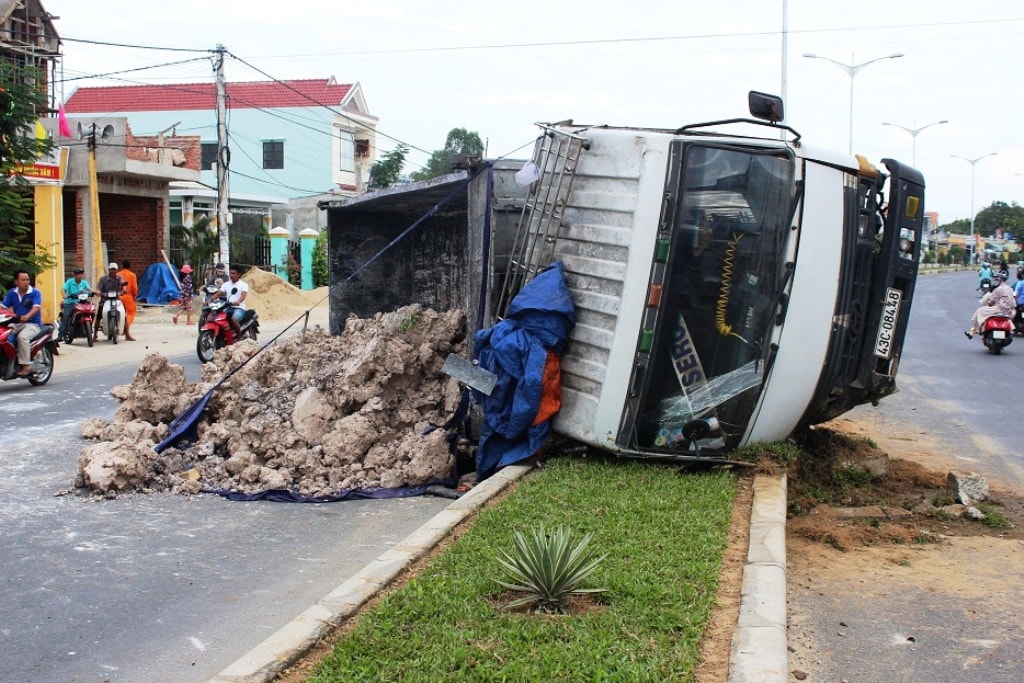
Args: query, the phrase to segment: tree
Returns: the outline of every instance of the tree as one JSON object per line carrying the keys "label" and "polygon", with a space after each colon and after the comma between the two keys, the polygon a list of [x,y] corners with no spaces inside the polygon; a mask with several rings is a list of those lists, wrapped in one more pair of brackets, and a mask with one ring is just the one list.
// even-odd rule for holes
{"label": "tree", "polygon": [[0,272],[7,274],[16,268],[24,268],[35,274],[55,266],[56,260],[49,254],[46,245],[33,245],[33,219],[34,197],[29,183],[21,175],[13,175],[21,166],[31,164],[43,155],[51,153],[55,144],[47,137],[40,139],[36,134],[39,113],[46,107],[46,95],[34,84],[40,82],[36,70],[28,67],[18,67],[8,62],[0,62]]}
{"label": "tree", "polygon": [[411,177],[416,181],[426,180],[453,172],[451,156],[458,155],[474,156],[479,157],[483,155],[484,146],[478,134],[462,128],[455,128],[448,132],[444,148],[433,152],[425,167],[419,171],[412,173]]}
{"label": "tree", "polygon": [[397,183],[401,174],[409,147],[403,143],[399,143],[396,148],[388,152],[371,167],[368,187],[372,190],[389,187]]}
{"label": "tree", "polygon": [[312,276],[314,288],[318,288],[329,284],[329,268],[327,251],[328,247],[328,231],[326,227],[321,227],[318,235],[315,241],[312,260]]}
{"label": "tree", "polygon": [[189,263],[196,272],[194,285],[201,285],[212,272],[214,260],[220,249],[218,231],[210,229],[211,219],[204,214],[189,227],[181,225],[174,225],[169,228],[172,241],[172,252],[181,252],[183,263]]}

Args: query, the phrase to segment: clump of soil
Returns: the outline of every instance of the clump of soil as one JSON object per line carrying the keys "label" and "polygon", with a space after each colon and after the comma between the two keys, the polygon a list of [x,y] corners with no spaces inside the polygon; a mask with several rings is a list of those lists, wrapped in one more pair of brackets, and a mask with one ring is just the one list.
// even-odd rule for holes
{"label": "clump of soil", "polygon": [[[984,518],[970,519],[969,506],[961,504],[947,485],[948,472],[928,469],[912,461],[891,457],[868,439],[849,435],[827,427],[803,431],[795,437],[803,454],[789,469],[787,498],[790,507],[786,534],[833,546],[840,550],[886,543],[904,544],[940,542],[945,536],[998,535],[1024,539],[1024,501],[1015,492],[993,489],[991,499],[980,505]],[[831,426],[842,427],[842,420]]]}
{"label": "clump of soil", "polygon": [[[368,319],[350,318],[342,335],[332,336],[319,327],[258,353],[260,345],[248,340],[218,351],[214,361],[203,367],[201,383],[187,384],[184,371],[156,353],[147,357],[136,372],[132,384],[114,388],[111,393],[122,402],[112,422],[91,419],[82,425],[82,436],[98,441],[80,453],[78,484],[111,496],[123,491],[172,491],[190,494],[209,489],[252,492],[283,488],[312,497],[358,488],[392,488],[426,484],[452,477],[455,467],[445,431],[429,427],[443,424],[457,406],[461,391],[458,381],[440,372],[447,354],[465,350],[465,317],[461,311],[440,313],[414,305]],[[220,381],[198,422],[196,442],[156,453],[152,447],[168,435],[168,424]]]}

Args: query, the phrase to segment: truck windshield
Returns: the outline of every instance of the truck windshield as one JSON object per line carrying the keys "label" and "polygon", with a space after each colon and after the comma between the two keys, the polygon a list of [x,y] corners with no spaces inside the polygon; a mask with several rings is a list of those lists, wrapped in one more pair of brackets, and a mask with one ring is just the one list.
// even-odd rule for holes
{"label": "truck windshield", "polygon": [[667,194],[672,198],[671,245],[647,377],[635,427],[636,446],[643,449],[678,450],[690,447],[681,434],[682,426],[693,419],[715,417],[721,426],[721,435],[704,444],[710,448],[734,446],[743,436],[760,393],[771,351],[771,343],[780,296],[786,284],[786,249],[796,197],[793,158],[784,150],[743,149],[679,143],[673,156],[681,166],[671,172]]}

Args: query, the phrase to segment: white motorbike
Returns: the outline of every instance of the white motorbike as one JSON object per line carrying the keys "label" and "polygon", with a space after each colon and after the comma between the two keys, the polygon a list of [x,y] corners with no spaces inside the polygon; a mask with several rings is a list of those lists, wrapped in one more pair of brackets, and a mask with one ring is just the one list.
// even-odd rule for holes
{"label": "white motorbike", "polygon": [[97,334],[101,329],[110,341],[117,345],[119,335],[123,334],[125,319],[125,310],[118,293],[111,291],[101,294],[101,314],[97,317],[96,324]]}

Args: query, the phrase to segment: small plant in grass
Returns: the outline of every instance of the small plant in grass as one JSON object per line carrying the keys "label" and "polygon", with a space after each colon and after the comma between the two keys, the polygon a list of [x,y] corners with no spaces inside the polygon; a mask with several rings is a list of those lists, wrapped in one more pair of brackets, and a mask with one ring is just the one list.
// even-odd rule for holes
{"label": "small plant in grass", "polygon": [[526,595],[507,604],[506,610],[535,604],[539,611],[563,611],[567,599],[573,595],[606,592],[608,588],[580,588],[582,584],[605,558],[589,547],[593,535],[587,534],[577,542],[567,527],[559,526],[550,532],[542,524],[527,534],[519,531],[513,532],[513,549],[511,553],[501,552],[498,562],[509,581],[497,580],[504,588],[527,593]]}
{"label": "small plant in grass", "polygon": [[1013,526],[1006,517],[1000,512],[996,510],[989,504],[982,503],[978,505],[979,510],[984,514],[983,524],[994,529],[1008,529]]}
{"label": "small plant in grass", "polygon": [[400,331],[405,332],[411,330],[419,321],[419,317],[415,315],[412,315],[405,318],[400,322],[399,327]]}

